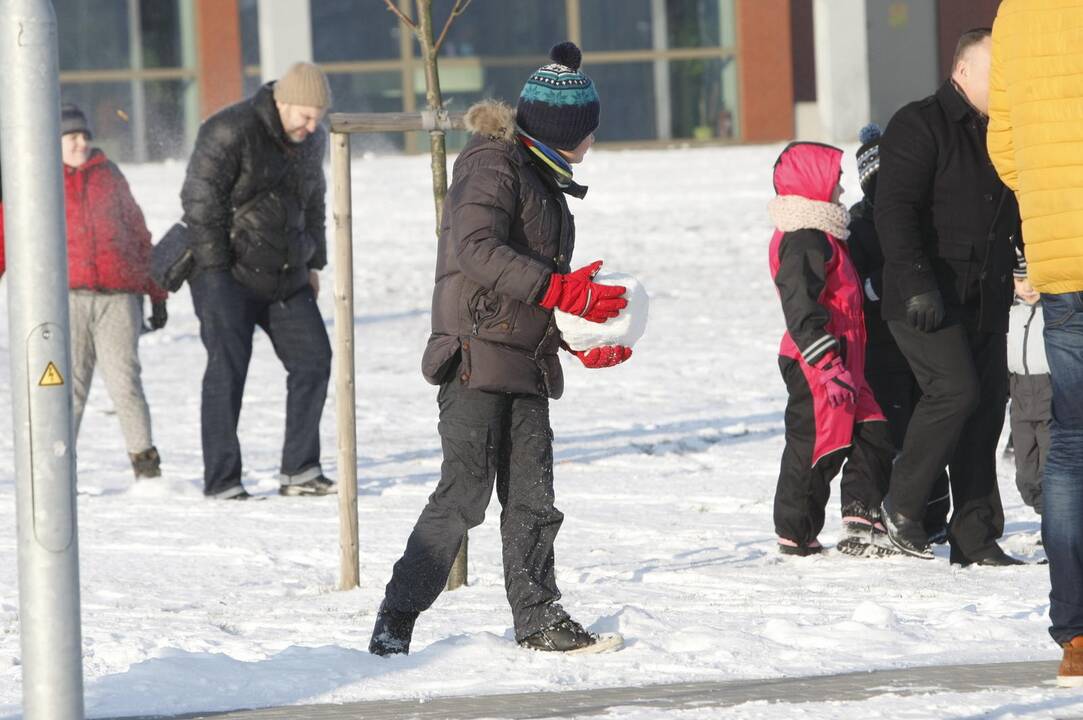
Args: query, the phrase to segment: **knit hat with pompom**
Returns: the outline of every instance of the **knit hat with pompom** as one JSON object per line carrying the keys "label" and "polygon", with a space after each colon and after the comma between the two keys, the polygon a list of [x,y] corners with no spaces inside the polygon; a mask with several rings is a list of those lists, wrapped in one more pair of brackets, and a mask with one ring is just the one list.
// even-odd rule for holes
{"label": "knit hat with pompom", "polygon": [[857,157],[859,181],[863,191],[870,200],[874,200],[876,185],[876,175],[879,170],[880,163],[879,152],[879,145],[882,133],[880,126],[874,123],[870,123],[862,128],[859,133],[859,141],[861,145],[857,151]]}
{"label": "knit hat with pompom", "polygon": [[519,97],[516,117],[519,128],[526,134],[555,149],[572,151],[598,128],[600,113],[600,100],[591,79],[579,71],[582,59],[581,50],[572,42],[563,42],[553,47],[550,52],[552,62],[534,72],[527,81]]}

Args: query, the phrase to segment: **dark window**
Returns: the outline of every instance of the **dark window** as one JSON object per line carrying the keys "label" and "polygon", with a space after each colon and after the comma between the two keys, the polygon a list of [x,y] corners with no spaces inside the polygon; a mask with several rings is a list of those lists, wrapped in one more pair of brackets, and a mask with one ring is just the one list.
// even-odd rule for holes
{"label": "dark window", "polygon": [[582,43],[584,51],[605,51],[650,49],[652,45],[652,30],[650,0],[581,0],[581,13]]}
{"label": "dark window", "polygon": [[718,138],[726,139],[734,137],[735,125],[736,97],[727,97],[725,91],[724,72],[733,70],[732,58],[679,61],[670,62],[671,105],[673,137],[703,140]]}
{"label": "dark window", "polygon": [[[332,73],[328,77],[334,99],[335,108],[344,112],[359,113],[402,112],[402,75],[398,71],[377,73]],[[403,146],[403,133],[376,134],[363,133],[353,135],[351,139],[351,151],[362,152],[373,150],[385,152],[401,150]]]}
{"label": "dark window", "polygon": [[[566,24],[565,3],[557,0],[530,1],[518,0],[473,0],[462,15],[457,17],[449,32],[441,53],[441,57],[472,56],[501,56],[534,55],[545,56],[553,45],[566,39]],[[433,17],[434,35],[439,35],[454,4],[454,0],[433,0]],[[415,55],[420,55],[416,42],[414,48]]]}
{"label": "dark window", "polygon": [[60,70],[126,69],[131,67],[127,3],[116,0],[55,0],[54,5],[57,18]]}
{"label": "dark window", "polygon": [[717,47],[723,45],[719,0],[666,0],[666,11],[668,45],[672,48]]}
{"label": "dark window", "polygon": [[584,69],[594,82],[600,97],[601,105],[600,127],[595,135],[598,142],[630,141],[653,139],[657,137],[655,110],[653,63],[595,64]]}
{"label": "dark window", "polygon": [[143,65],[147,68],[181,67],[183,63],[182,55],[179,10],[177,0],[140,0],[140,18],[142,41]]}
{"label": "dark window", "polygon": [[398,18],[388,10],[382,0],[311,0],[310,8],[312,27],[313,54],[316,62],[333,62],[398,58],[400,54],[400,32],[401,24]]}

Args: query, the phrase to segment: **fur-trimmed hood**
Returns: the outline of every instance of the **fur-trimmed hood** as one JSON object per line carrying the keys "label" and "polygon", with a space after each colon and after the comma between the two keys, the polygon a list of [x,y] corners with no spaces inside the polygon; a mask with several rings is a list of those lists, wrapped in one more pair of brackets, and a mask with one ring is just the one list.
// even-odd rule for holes
{"label": "fur-trimmed hood", "polygon": [[486,136],[492,139],[509,143],[514,140],[516,130],[515,109],[503,102],[495,100],[483,100],[470,107],[466,113],[464,123],[468,131],[480,136]]}

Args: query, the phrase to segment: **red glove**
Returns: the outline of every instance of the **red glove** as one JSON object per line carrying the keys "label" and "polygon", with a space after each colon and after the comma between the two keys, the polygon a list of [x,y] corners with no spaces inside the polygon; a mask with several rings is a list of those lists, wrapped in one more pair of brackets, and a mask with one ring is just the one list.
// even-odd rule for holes
{"label": "red glove", "polygon": [[836,354],[830,352],[816,365],[812,366],[815,371],[816,378],[825,388],[830,406],[835,407],[854,403],[856,399],[856,386],[850,373]]}
{"label": "red glove", "polygon": [[602,261],[597,261],[568,274],[552,273],[549,288],[539,304],[548,309],[556,308],[564,312],[582,317],[589,321],[600,323],[617,316],[622,308],[627,307],[627,300],[621,297],[626,291],[626,287],[603,285],[591,281],[602,266]]}
{"label": "red glove", "polygon": [[572,351],[579,358],[585,367],[592,369],[611,367],[628,360],[632,354],[632,348],[616,345],[593,348],[587,351]]}

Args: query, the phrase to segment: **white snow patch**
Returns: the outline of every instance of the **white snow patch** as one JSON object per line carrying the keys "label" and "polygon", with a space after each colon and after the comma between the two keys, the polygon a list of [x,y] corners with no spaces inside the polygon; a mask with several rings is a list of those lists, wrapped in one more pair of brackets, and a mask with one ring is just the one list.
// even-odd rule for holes
{"label": "white snow patch", "polygon": [[[170,299],[168,327],[143,337],[140,352],[165,477],[135,484],[112,405],[99,379],[92,390],[78,443],[78,499],[87,707],[91,717],[193,712],[268,705],[788,676],[922,665],[1059,658],[1047,634],[1048,580],[1046,567],[950,569],[944,547],[933,561],[856,559],[838,553],[808,560],[778,557],[772,522],[786,395],[776,361],[784,321],[767,268],[772,165],[780,146],[593,153],[576,173],[592,186],[590,200],[575,204],[578,260],[604,257],[651,289],[651,328],[628,363],[599,373],[566,361],[566,398],[550,404],[555,442],[556,503],[566,516],[556,543],[557,577],[566,609],[597,632],[623,632],[628,645],[618,652],[583,658],[550,657],[516,648],[503,584],[497,501],[470,538],[470,587],[443,596],[418,620],[411,656],[380,660],[365,651],[384,586],[441,469],[435,390],[419,377],[420,357],[429,331],[435,245],[427,157],[367,157],[353,163],[361,589],[340,593],[336,498],[283,498],[276,495],[285,406],[285,374],[264,334],[257,331],[240,426],[246,486],[266,501],[226,504],[203,499],[199,407],[205,356],[187,288]],[[689,712],[689,718],[964,717],[1004,707],[996,717],[1069,715],[1083,712],[1076,695],[1038,689],[949,698],[895,698],[888,702],[761,705]],[[21,689],[10,393],[0,393],[0,717],[18,715]],[[184,163],[124,167],[156,238],[177,220]],[[1020,502],[1009,461],[999,468],[1009,551],[1033,561],[1044,556],[1036,541],[1040,519]],[[333,387],[321,428],[324,469],[338,477]],[[0,378],[8,373],[7,293],[0,293]],[[838,500],[833,497],[821,541],[830,547],[840,534]],[[333,305],[330,268],[318,301],[330,327]],[[657,717],[645,708],[613,717]],[[849,155],[844,180],[857,184]]]}

